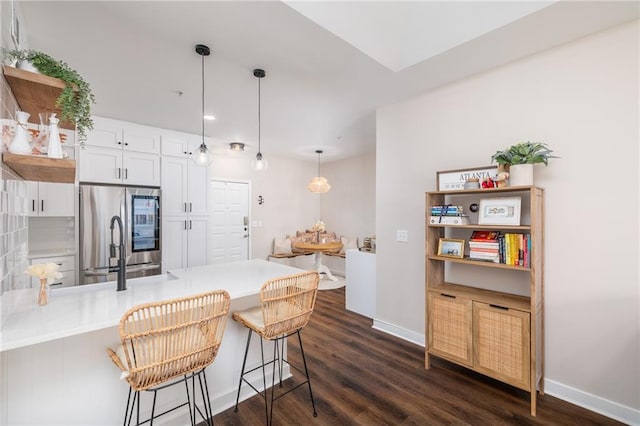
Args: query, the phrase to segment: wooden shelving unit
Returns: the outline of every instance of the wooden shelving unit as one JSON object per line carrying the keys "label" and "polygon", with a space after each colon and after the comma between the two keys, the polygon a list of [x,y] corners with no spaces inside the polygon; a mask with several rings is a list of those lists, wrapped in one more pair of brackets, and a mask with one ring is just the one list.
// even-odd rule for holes
{"label": "wooden shelving unit", "polygon": [[[3,66],[2,70],[5,78],[11,89],[21,110],[30,113],[29,122],[39,124],[39,113],[46,112],[57,112],[59,118],[61,110],[55,106],[57,100],[61,92],[66,86],[65,82],[59,79],[31,72],[8,66]],[[71,183],[75,181],[76,160],[58,159],[52,159],[45,156],[17,155],[5,152],[2,156],[2,161],[25,180],[45,182]],[[59,122],[59,127],[71,130],[75,130],[75,124],[67,121]]]}
{"label": "wooden shelving unit", "polygon": [[[544,393],[544,314],[543,279],[544,191],[539,187],[508,187],[507,188],[454,191],[439,191],[426,193],[425,234],[425,256],[426,324],[425,367],[429,369],[429,356],[437,356],[530,392],[531,414],[535,417],[537,392]],[[439,238],[448,237],[457,230],[496,230],[508,233],[529,233],[531,237],[530,267],[524,267],[437,255]],[[452,197],[458,203],[476,203],[481,198],[493,198],[507,196],[520,196],[527,207],[525,224],[518,226],[484,225],[455,225],[431,224],[429,219],[432,206],[450,204]],[[482,267],[491,270],[498,281],[505,270],[518,271],[526,275],[521,282],[507,281],[507,288],[514,290],[514,294],[481,289],[473,286],[473,282],[455,284],[447,281],[447,264],[456,264],[455,268]],[[528,277],[529,296],[516,295],[524,289],[514,288],[525,283]]]}
{"label": "wooden shelving unit", "polygon": [[20,176],[25,180],[30,181],[48,182],[69,183],[74,183],[75,177],[76,164],[75,160],[65,159],[53,159],[45,156],[25,155],[20,155],[8,153],[3,153],[2,158],[3,162],[16,172]]}
{"label": "wooden shelving unit", "polygon": [[[61,115],[61,110],[55,106],[57,100],[62,90],[66,87],[66,83],[59,79],[8,66],[2,66],[4,76],[12,91],[21,110],[30,113],[29,123],[39,124],[39,118],[38,114],[44,112],[56,112],[59,118]],[[71,130],[75,130],[75,124],[68,121],[60,121],[59,127]]]}

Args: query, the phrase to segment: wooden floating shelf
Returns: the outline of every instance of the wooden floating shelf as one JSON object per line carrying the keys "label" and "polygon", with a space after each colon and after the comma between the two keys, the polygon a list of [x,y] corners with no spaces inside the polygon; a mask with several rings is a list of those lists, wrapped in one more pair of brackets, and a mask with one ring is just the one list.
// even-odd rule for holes
{"label": "wooden floating shelf", "polygon": [[76,164],[75,160],[65,159],[55,159],[44,156],[20,155],[8,153],[4,153],[2,157],[4,163],[12,169],[25,180],[32,181],[66,183],[75,183],[75,176]]}
{"label": "wooden floating shelf", "polygon": [[[2,67],[4,76],[12,91],[21,110],[30,113],[29,123],[39,124],[39,113],[47,112],[49,113],[56,112],[58,117],[61,117],[61,109],[55,106],[57,100],[66,84],[63,80],[5,65]],[[68,121],[61,121],[59,127],[71,130],[75,130],[75,124]]]}
{"label": "wooden floating shelf", "polygon": [[532,269],[519,266],[511,265],[500,263],[496,263],[489,261],[473,260],[467,257],[463,258],[459,258],[444,256],[430,255],[426,257],[430,260],[440,261],[444,261],[456,263],[460,263],[478,266],[493,268],[507,269],[514,270],[530,272]]}

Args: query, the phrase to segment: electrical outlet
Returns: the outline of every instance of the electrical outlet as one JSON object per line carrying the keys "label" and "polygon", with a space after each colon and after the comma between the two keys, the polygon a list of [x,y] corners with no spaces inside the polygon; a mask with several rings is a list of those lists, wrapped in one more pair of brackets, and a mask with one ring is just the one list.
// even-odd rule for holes
{"label": "electrical outlet", "polygon": [[408,230],[397,230],[396,233],[396,240],[399,242],[408,242]]}

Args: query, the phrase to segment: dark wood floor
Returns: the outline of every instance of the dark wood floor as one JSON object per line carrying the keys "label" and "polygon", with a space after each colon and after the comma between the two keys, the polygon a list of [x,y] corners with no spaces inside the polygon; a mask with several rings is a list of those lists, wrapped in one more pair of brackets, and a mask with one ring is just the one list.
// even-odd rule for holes
{"label": "dark wood floor", "polygon": [[[547,395],[539,396],[537,417],[530,417],[529,394],[445,361],[433,358],[431,370],[424,370],[424,348],[370,328],[371,320],[344,309],[344,289],[320,291],[311,321],[303,331],[302,336],[319,417],[313,418],[307,387],[302,387],[275,402],[274,425],[438,425],[443,424],[466,425],[528,425],[547,424],[570,425],[611,425],[620,423]],[[240,404],[237,414],[231,409],[214,416],[217,425],[264,425],[264,402],[258,395]],[[289,338],[289,359],[293,364],[301,362],[299,347],[296,339]],[[294,378],[287,381],[285,388],[301,376],[295,372]]]}

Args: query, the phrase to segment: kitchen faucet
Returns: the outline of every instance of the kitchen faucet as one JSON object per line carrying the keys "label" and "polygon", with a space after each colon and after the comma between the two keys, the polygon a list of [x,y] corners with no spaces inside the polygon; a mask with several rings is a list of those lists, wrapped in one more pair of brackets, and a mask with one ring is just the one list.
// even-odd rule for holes
{"label": "kitchen faucet", "polygon": [[114,224],[117,221],[119,230],[119,254],[117,264],[117,291],[122,291],[126,290],[126,267],[124,245],[124,236],[122,220],[119,216],[115,215],[111,218],[110,226],[111,232],[110,257],[115,258],[116,245],[115,245],[113,236]]}

